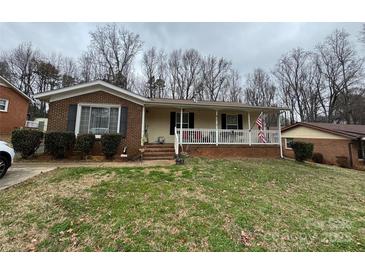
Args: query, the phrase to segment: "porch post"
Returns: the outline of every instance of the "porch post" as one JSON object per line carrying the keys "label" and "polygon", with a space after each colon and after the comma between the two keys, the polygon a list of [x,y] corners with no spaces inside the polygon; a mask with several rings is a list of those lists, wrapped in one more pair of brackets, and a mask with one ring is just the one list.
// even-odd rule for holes
{"label": "porch post", "polygon": [[145,106],[143,106],[142,113],[142,118],[141,133],[141,146],[144,146],[144,142],[145,128]]}
{"label": "porch post", "polygon": [[248,112],[248,121],[249,135],[249,145],[250,147],[252,143],[251,134],[251,123],[250,112]]}
{"label": "porch post", "polygon": [[280,153],[280,157],[283,158],[282,144],[281,135],[281,125],[280,116],[280,112],[279,110],[278,117],[278,131],[279,141]]}
{"label": "porch post", "polygon": [[183,118],[183,110],[181,107],[180,112],[180,143],[182,146],[182,139],[183,131],[182,133]]}
{"label": "porch post", "polygon": [[218,146],[218,110],[216,110],[215,120],[216,124],[215,122],[216,126],[216,146]]}

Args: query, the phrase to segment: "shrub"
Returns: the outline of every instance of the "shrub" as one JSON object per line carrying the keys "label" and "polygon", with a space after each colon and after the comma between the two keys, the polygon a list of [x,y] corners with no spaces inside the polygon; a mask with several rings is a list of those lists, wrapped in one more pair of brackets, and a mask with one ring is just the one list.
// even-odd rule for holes
{"label": "shrub", "polygon": [[312,157],[313,149],[313,144],[309,143],[299,142],[294,142],[292,145],[293,151],[294,149],[295,159],[298,161],[303,161],[311,158]]}
{"label": "shrub", "polygon": [[64,158],[66,153],[67,152],[72,150],[75,142],[75,134],[72,132],[49,132],[45,134],[45,150],[50,153],[53,157],[58,158]]}
{"label": "shrub", "polygon": [[25,159],[33,155],[39,147],[41,143],[43,136],[43,132],[39,131],[40,130],[26,129],[17,129],[12,132],[11,140],[13,147],[15,151],[21,153],[21,157]]}
{"label": "shrub", "polygon": [[322,164],[324,162],[324,158],[322,154],[320,153],[313,153],[312,160],[313,162]]}
{"label": "shrub", "polygon": [[95,140],[95,135],[93,134],[79,134],[77,137],[75,147],[75,149],[81,152],[82,153],[82,157],[85,158],[85,156],[89,154],[93,147]]}
{"label": "shrub", "polygon": [[122,136],[119,134],[103,134],[101,137],[101,139],[102,151],[106,158],[111,159],[116,153],[119,145],[121,141]]}
{"label": "shrub", "polygon": [[350,166],[348,159],[348,157],[344,156],[336,156],[336,159],[337,165],[341,166],[339,167],[349,168]]}

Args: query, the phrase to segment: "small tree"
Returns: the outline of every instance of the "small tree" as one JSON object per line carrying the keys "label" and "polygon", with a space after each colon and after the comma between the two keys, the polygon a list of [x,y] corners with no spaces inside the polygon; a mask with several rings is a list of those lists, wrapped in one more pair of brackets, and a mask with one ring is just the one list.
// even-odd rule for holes
{"label": "small tree", "polygon": [[106,158],[108,159],[112,159],[112,157],[116,154],[117,150],[122,138],[122,135],[120,134],[105,134],[101,136],[102,151]]}
{"label": "small tree", "polygon": [[43,136],[43,132],[39,131],[40,130],[24,129],[17,129],[12,132],[12,134],[11,141],[13,145],[13,147],[15,151],[20,153],[22,158],[25,159],[33,155],[39,147],[41,143]]}
{"label": "small tree", "polygon": [[93,147],[95,140],[95,135],[93,134],[79,134],[77,137],[75,148],[77,150],[81,152],[82,154],[82,158],[85,159],[85,157],[89,154]]}
{"label": "small tree", "polygon": [[309,143],[299,142],[294,142],[292,145],[293,151],[294,149],[295,159],[298,161],[303,162],[303,161],[311,158],[313,153],[313,144]]}

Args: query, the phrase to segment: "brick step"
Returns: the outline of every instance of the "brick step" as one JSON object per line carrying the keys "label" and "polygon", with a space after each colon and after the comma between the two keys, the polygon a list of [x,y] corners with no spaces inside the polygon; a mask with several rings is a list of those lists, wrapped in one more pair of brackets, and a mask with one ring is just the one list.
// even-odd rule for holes
{"label": "brick step", "polygon": [[174,156],[174,152],[167,152],[159,151],[155,151],[153,152],[146,152],[144,153],[144,157],[149,156],[167,156],[172,157]]}
{"label": "brick step", "polygon": [[172,156],[145,156],[144,155],[143,160],[172,160],[175,158]]}
{"label": "brick step", "polygon": [[147,144],[143,147],[148,148],[174,148],[174,144]]}
{"label": "brick step", "polygon": [[174,148],[145,148],[145,153],[148,152],[171,152],[173,153],[175,151]]}

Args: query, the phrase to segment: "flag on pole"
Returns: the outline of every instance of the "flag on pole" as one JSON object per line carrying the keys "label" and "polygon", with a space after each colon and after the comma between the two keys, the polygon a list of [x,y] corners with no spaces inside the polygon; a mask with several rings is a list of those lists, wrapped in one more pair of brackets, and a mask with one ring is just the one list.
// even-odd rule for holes
{"label": "flag on pole", "polygon": [[262,116],[262,112],[257,119],[256,121],[256,125],[257,125],[259,130],[258,135],[259,142],[264,143],[266,143],[267,142],[265,136],[265,134],[263,128],[263,120],[261,116]]}

